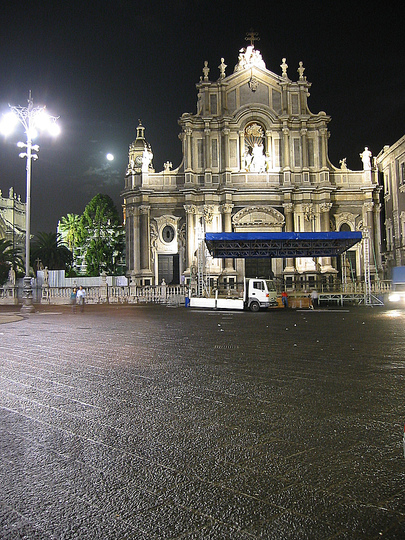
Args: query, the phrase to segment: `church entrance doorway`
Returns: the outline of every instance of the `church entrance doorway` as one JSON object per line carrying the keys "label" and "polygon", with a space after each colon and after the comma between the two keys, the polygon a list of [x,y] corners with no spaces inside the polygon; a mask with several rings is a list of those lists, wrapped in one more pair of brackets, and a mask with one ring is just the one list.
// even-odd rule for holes
{"label": "church entrance doorway", "polygon": [[271,266],[272,259],[270,257],[266,258],[245,258],[245,278],[256,278],[273,279],[274,275]]}
{"label": "church entrance doorway", "polygon": [[179,254],[174,254],[170,255],[158,254],[158,283],[161,284],[163,278],[167,284],[179,284],[180,280],[179,265]]}

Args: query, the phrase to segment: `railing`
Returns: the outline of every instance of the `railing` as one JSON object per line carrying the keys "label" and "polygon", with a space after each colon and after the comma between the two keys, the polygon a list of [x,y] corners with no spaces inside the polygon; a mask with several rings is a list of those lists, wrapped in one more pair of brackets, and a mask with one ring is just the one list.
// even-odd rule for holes
{"label": "railing", "polygon": [[[186,289],[184,285],[166,285],[139,287],[130,285],[126,286],[110,286],[103,284],[99,286],[89,286],[84,288],[86,294],[85,301],[89,304],[116,303],[155,303],[171,305],[177,305],[184,304],[185,300]],[[38,303],[52,305],[70,304],[73,287],[69,286],[59,287],[51,287],[44,284],[36,295],[34,301]],[[22,290],[17,287],[6,287],[0,288],[0,305],[15,304],[21,303]]]}
{"label": "railing", "polygon": [[[187,290],[184,285],[164,285],[140,287],[135,285],[115,286],[101,285],[84,286],[87,304],[98,304],[109,303],[122,304],[153,303],[171,305],[177,305],[184,304]],[[34,303],[53,305],[69,304],[71,299],[72,286],[51,287],[45,285],[34,289]],[[318,295],[324,295],[321,301],[326,301],[328,295],[336,295],[336,302],[343,297],[348,298],[353,295],[360,297],[365,295],[365,283],[358,283],[336,284],[332,287],[318,288]],[[0,305],[16,305],[22,302],[22,290],[19,286],[5,286],[0,288]],[[381,298],[391,290],[391,281],[376,281],[371,283],[371,293],[375,296]],[[298,302],[305,303],[313,288],[307,287],[288,291],[289,296],[296,298]],[[225,291],[229,297],[239,294],[236,287]]]}

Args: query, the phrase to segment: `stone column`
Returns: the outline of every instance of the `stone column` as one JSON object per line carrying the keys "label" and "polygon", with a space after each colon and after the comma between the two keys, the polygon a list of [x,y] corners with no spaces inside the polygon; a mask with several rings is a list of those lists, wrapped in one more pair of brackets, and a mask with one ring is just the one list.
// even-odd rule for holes
{"label": "stone column", "polygon": [[290,156],[290,149],[289,130],[287,127],[283,127],[283,144],[284,142],[283,149],[284,147],[283,154],[283,180],[284,184],[290,184],[291,182]]}
{"label": "stone column", "polygon": [[368,228],[370,241],[369,246],[369,254],[370,272],[376,274],[376,269],[374,261],[375,232],[374,223],[374,214],[373,210],[374,206],[374,202],[368,201],[364,203],[365,214],[366,216],[366,227]]}
{"label": "stone column", "polygon": [[307,133],[308,131],[306,127],[303,127],[300,132],[301,136],[302,148],[302,156],[303,178],[303,183],[305,184],[309,184],[310,182],[308,163],[308,146]]}
{"label": "stone column", "polygon": [[133,208],[132,215],[133,224],[132,235],[132,246],[133,244],[132,251],[132,255],[133,271],[138,274],[140,270],[140,216],[138,208]]}
{"label": "stone column", "polygon": [[[232,232],[232,221],[231,216],[234,205],[229,203],[224,203],[220,208],[223,215],[223,231],[228,233]],[[235,271],[232,258],[225,258],[225,273],[235,273]]]}
{"label": "stone column", "polygon": [[224,150],[225,154],[222,158],[225,170],[229,170],[229,138],[230,130],[229,128],[225,128],[222,130],[222,134],[224,139]]}
{"label": "stone column", "polygon": [[134,242],[134,230],[135,226],[134,222],[135,208],[132,206],[126,206],[126,217],[125,221],[126,229],[126,253],[127,269],[129,273],[135,269],[135,260],[134,251],[135,247]]}
{"label": "stone column", "polygon": [[185,130],[186,138],[186,150],[185,154],[186,158],[185,169],[187,171],[191,171],[192,169],[192,150],[191,146],[192,142],[191,137],[192,132],[191,128],[187,127]]}
{"label": "stone column", "polygon": [[225,184],[230,184],[231,182],[230,166],[229,145],[229,138],[230,130],[229,128],[225,128],[222,130],[222,134],[224,138],[224,151],[225,155],[223,157],[224,168],[225,174]]}
{"label": "stone column", "polygon": [[[294,207],[293,203],[288,202],[283,204],[285,217],[285,232],[294,232],[293,213]],[[294,258],[286,258],[286,266],[283,273],[295,273],[295,265]]]}
{"label": "stone column", "polygon": [[321,164],[320,162],[321,168],[327,168],[327,130],[326,128],[322,128],[318,131],[320,132],[321,144]]}
{"label": "stone column", "polygon": [[195,234],[195,219],[196,209],[195,205],[189,204],[183,206],[186,213],[186,272],[190,272],[191,266],[193,262],[195,248],[194,244]]}
{"label": "stone column", "polygon": [[146,205],[142,205],[139,207],[140,217],[140,264],[141,270],[150,270],[150,245],[149,222],[150,206]]}
{"label": "stone column", "polygon": [[244,171],[244,151],[245,147],[244,132],[242,129],[240,132],[239,130],[239,158],[240,170]]}
{"label": "stone column", "polygon": [[[332,207],[332,203],[328,202],[324,202],[320,204],[321,220],[321,232],[330,232],[330,210]],[[332,265],[332,261],[331,257],[322,257],[322,272],[332,272],[336,273],[336,271]]]}
{"label": "stone column", "polygon": [[266,130],[266,160],[268,165],[268,169],[271,170],[274,168],[273,160],[272,143],[271,131],[270,130]]}
{"label": "stone column", "polygon": [[212,168],[211,149],[211,145],[210,130],[208,126],[206,126],[204,130],[205,138],[205,184],[212,184]]}
{"label": "stone column", "polygon": [[375,247],[375,257],[377,264],[376,272],[382,271],[381,258],[381,246],[380,242],[381,236],[381,223],[380,219],[381,205],[380,203],[374,203],[374,224],[375,236],[376,240],[374,245]]}

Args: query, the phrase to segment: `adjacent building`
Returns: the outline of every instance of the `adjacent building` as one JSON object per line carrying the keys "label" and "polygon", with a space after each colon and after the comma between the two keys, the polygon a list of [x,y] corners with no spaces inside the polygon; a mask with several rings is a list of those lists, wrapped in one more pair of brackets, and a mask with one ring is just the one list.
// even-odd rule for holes
{"label": "adjacent building", "polygon": [[385,238],[383,254],[385,274],[387,278],[391,278],[391,268],[395,266],[401,266],[405,265],[405,136],[404,136],[391,146],[385,146],[377,157],[377,163],[381,174],[384,190],[385,222]]}
{"label": "adjacent building", "polygon": [[15,249],[20,249],[22,257],[23,256],[25,243],[26,231],[26,207],[25,203],[21,202],[21,197],[15,194],[13,188],[10,188],[8,197],[4,196],[0,189],[0,239],[4,239],[9,240]]}
{"label": "adjacent building", "polygon": [[336,167],[328,158],[328,125],[331,119],[324,111],[313,113],[309,107],[309,83],[302,61],[290,73],[286,58],[282,59],[276,73],[268,69],[261,54],[254,46],[255,37],[252,33],[250,46],[240,50],[234,68],[229,70],[223,57],[214,71],[205,61],[200,80],[196,85],[196,113],[183,113],[179,120],[183,159],[178,168],[166,161],[163,171],[155,172],[152,147],[145,137],[145,127],[139,122],[135,141],[129,146],[129,158],[122,195],[126,229],[126,256],[128,273],[137,285],[189,282],[201,266],[213,284],[224,282],[231,287],[244,277],[273,276],[282,280],[289,287],[308,287],[336,281],[344,274],[346,279],[359,279],[364,272],[363,250],[361,243],[348,252],[344,262],[328,257],[313,259],[211,259],[201,245],[205,232],[290,232],[363,231],[370,238],[369,265],[372,278],[381,272],[380,189],[375,161],[366,147],[361,155],[363,165],[361,170],[349,170],[344,157]]}

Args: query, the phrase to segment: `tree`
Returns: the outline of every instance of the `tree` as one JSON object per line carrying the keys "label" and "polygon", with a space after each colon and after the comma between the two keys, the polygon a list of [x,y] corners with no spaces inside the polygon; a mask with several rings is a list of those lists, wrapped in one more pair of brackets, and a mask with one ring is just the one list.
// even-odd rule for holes
{"label": "tree", "polygon": [[17,250],[13,246],[12,242],[8,240],[4,239],[0,239],[0,285],[2,285],[7,281],[10,269],[13,268],[16,273],[20,271],[23,272],[24,268],[24,263],[22,258]]}
{"label": "tree", "polygon": [[50,233],[40,232],[35,236],[31,246],[31,263],[33,267],[38,267],[37,261],[40,260],[43,266],[53,270],[66,270],[71,266],[73,259],[71,251],[62,243],[61,234],[52,232]]}
{"label": "tree", "polygon": [[66,217],[62,217],[59,224],[59,229],[66,234],[65,238],[69,248],[74,254],[74,250],[78,242],[79,237],[80,223],[80,216],[77,214],[72,214],[68,213]]}
{"label": "tree", "polygon": [[124,230],[116,208],[111,198],[108,195],[98,194],[91,200],[85,208],[80,220],[80,224],[78,232],[78,241],[85,258],[87,269],[87,274],[93,276],[98,276],[103,271],[109,274],[116,274],[121,261],[124,248]]}

